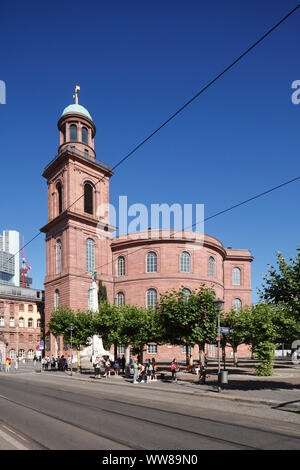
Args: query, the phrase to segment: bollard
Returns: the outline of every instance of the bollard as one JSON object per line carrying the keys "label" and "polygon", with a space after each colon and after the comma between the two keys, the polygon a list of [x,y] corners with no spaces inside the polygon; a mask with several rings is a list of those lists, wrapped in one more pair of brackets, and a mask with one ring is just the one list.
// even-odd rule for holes
{"label": "bollard", "polygon": [[220,383],[223,384],[228,384],[228,371],[224,370],[223,369],[220,373]]}

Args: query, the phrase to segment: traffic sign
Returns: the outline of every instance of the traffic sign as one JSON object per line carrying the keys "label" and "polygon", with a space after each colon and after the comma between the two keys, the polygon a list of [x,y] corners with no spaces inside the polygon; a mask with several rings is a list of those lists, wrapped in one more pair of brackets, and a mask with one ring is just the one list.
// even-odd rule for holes
{"label": "traffic sign", "polygon": [[221,327],[220,329],[221,333],[226,334],[230,334],[230,328],[226,327]]}
{"label": "traffic sign", "polygon": [[39,344],[39,349],[42,350],[44,349],[44,341],[40,341]]}
{"label": "traffic sign", "polygon": [[221,337],[219,336],[217,336],[216,339],[217,342],[221,341]]}
{"label": "traffic sign", "polygon": [[36,351],[39,351],[40,350],[40,346],[38,344],[36,347]]}

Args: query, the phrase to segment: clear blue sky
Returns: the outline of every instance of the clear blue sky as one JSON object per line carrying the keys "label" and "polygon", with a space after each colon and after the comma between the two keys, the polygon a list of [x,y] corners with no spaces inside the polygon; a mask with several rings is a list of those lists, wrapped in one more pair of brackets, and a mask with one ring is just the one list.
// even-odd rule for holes
{"label": "clear blue sky", "polygon": [[[75,83],[81,86],[79,102],[89,110],[97,127],[96,144],[97,157],[113,166],[140,141],[158,126],[296,5],[298,0],[196,1],[91,1],[87,2],[54,0],[50,2],[32,1],[5,2],[1,7],[0,28],[0,79],[5,81],[7,89],[7,104],[0,106],[1,177],[0,194],[1,219],[0,230],[16,229],[29,241],[47,221],[47,199],[46,182],[41,175],[44,168],[56,154],[58,146],[57,121],[64,107],[72,103]],[[300,79],[299,45],[300,15],[298,11],[261,44],[117,170],[111,181],[111,203],[117,204],[119,195],[128,195],[128,203],[182,203],[204,204],[206,217],[276,185],[300,175],[299,153],[300,107],[291,103],[292,81]],[[268,263],[274,263],[277,249],[287,257],[295,257],[299,239],[299,199],[300,181],[207,222],[205,232],[221,240],[224,246],[250,249],[255,259],[252,265],[253,301],[257,300],[256,288],[260,286]],[[33,287],[42,288],[45,271],[44,233],[26,247],[26,255],[32,266]]]}

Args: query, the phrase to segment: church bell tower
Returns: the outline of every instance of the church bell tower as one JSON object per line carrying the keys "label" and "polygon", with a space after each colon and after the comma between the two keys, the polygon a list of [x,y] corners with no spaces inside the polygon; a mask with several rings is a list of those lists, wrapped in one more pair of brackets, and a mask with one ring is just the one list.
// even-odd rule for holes
{"label": "church bell tower", "polygon": [[78,104],[78,94],[80,87],[76,86],[74,96],[75,102],[64,109],[58,121],[59,139],[58,155],[44,168],[43,177],[47,179],[48,195],[48,223],[40,229],[46,235],[45,315],[47,324],[53,310],[62,305],[75,309],[88,309],[88,292],[91,286],[93,272],[97,271],[97,280],[101,280],[106,287],[109,300],[113,299],[112,267],[111,262],[111,233],[116,228],[109,226],[109,181],[113,173],[107,164],[96,159],[94,144],[96,128],[91,116],[87,109]]}

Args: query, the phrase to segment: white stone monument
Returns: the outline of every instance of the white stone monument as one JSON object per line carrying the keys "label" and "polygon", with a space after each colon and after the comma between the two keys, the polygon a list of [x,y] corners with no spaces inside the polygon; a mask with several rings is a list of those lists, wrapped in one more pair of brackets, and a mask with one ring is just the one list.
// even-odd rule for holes
{"label": "white stone monument", "polygon": [[[100,358],[104,356],[108,356],[113,360],[113,356],[109,353],[111,352],[105,350],[103,344],[102,339],[99,335],[94,335],[90,340],[90,345],[86,347],[83,351],[81,351],[80,355],[84,363],[88,360],[94,364],[96,357]],[[99,308],[98,299],[98,293],[96,281],[97,277],[97,272],[93,270],[92,277],[92,283],[91,287],[88,292],[88,309],[92,314],[98,312]]]}

